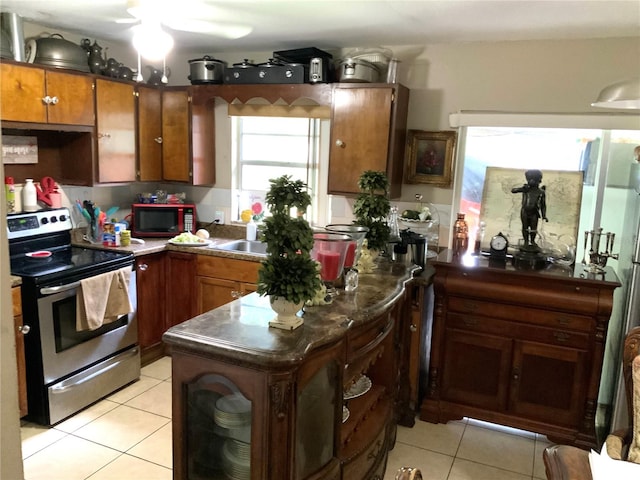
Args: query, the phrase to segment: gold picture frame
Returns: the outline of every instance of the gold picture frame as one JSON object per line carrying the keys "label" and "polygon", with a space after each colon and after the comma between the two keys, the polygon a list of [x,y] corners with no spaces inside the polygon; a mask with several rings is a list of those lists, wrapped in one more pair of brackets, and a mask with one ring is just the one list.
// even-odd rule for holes
{"label": "gold picture frame", "polygon": [[410,184],[424,183],[442,187],[450,187],[452,182],[453,161],[456,139],[456,131],[442,131],[432,132],[416,130],[409,130],[407,138],[406,161],[407,166],[406,175],[406,182]]}

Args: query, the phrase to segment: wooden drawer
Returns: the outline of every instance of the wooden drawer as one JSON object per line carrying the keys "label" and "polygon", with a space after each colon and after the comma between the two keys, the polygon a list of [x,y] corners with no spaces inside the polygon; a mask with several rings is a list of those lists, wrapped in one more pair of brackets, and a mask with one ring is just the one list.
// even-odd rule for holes
{"label": "wooden drawer", "polygon": [[371,443],[360,453],[350,461],[344,465],[342,479],[361,479],[370,478],[369,473],[376,467],[381,456],[386,449],[386,428],[381,428],[379,432]]}
{"label": "wooden drawer", "polygon": [[502,303],[537,309],[541,307],[552,310],[590,315],[594,315],[600,312],[603,307],[602,291],[598,288],[564,280],[560,281],[550,276],[546,278],[522,276],[507,276],[485,271],[460,271],[450,272],[445,281],[445,289],[448,296],[457,295],[461,297],[491,301],[495,300]]}
{"label": "wooden drawer", "polygon": [[14,317],[22,315],[21,294],[21,287],[12,287],[12,297],[13,315]]}
{"label": "wooden drawer", "polygon": [[514,339],[518,339],[587,350],[589,349],[590,341],[590,336],[585,333],[518,323],[496,319],[472,315],[466,315],[451,313],[447,316],[447,327],[501,336]]}
{"label": "wooden drawer", "polygon": [[354,329],[348,333],[347,342],[347,361],[350,362],[355,358],[363,355],[368,351],[372,349],[383,340],[391,328],[393,323],[390,319],[389,315],[384,315],[376,321],[361,328]]}
{"label": "wooden drawer", "polygon": [[595,323],[591,317],[569,313],[539,309],[527,308],[518,305],[489,302],[473,299],[464,298],[456,296],[450,296],[447,303],[449,311],[475,315],[479,315],[511,321],[528,323],[555,328],[559,328],[584,332],[591,332]]}
{"label": "wooden drawer", "polygon": [[197,275],[232,280],[249,283],[256,284],[258,277],[258,271],[260,267],[260,262],[255,262],[230,258],[209,256],[205,255],[197,255]]}

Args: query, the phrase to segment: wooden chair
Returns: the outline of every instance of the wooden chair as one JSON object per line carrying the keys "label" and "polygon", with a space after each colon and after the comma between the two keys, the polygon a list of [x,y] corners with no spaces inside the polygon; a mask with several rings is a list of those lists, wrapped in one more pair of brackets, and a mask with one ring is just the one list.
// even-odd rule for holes
{"label": "wooden chair", "polygon": [[[629,331],[625,339],[623,354],[623,374],[629,417],[630,426],[626,429],[613,432],[606,438],[607,452],[610,457],[619,460],[627,460],[635,426],[639,430],[640,426],[633,424],[634,415],[639,416],[640,412],[634,412],[633,401],[634,385],[632,375],[632,362],[640,363],[640,326]],[[548,480],[591,480],[592,478],[589,462],[589,452],[576,447],[564,445],[548,446],[543,453],[543,459]],[[640,405],[640,394],[636,393],[636,402]],[[640,392],[640,385],[635,385],[636,392]]]}

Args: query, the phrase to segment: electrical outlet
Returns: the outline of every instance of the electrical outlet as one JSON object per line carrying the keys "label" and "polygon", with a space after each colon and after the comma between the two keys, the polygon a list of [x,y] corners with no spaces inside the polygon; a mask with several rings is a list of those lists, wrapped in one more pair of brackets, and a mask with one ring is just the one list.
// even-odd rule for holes
{"label": "electrical outlet", "polygon": [[216,210],[214,216],[214,222],[221,225],[225,223],[225,218],[224,211],[220,210]]}

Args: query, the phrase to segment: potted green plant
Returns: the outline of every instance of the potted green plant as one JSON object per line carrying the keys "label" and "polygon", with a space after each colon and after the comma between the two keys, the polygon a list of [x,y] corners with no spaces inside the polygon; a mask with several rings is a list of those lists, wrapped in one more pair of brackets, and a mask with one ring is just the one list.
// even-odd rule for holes
{"label": "potted green plant", "polygon": [[367,248],[371,251],[378,251],[383,250],[386,246],[390,236],[390,229],[387,223],[387,219],[390,209],[390,202],[388,198],[388,193],[389,183],[388,178],[384,172],[368,170],[362,173],[359,179],[358,184],[360,192],[354,204],[354,214],[356,218],[356,223],[368,227],[369,230],[366,236]]}
{"label": "potted green plant", "polygon": [[[270,180],[271,188],[264,199],[272,215],[265,218],[260,239],[267,244],[267,259],[263,261],[258,274],[258,285],[257,292],[261,295],[269,295],[272,308],[278,313],[278,317],[269,324],[273,327],[292,330],[300,326],[304,321],[295,315],[302,307],[305,301],[312,299],[321,287],[321,283],[316,262],[310,256],[310,252],[313,247],[313,231],[303,216],[312,199],[307,191],[307,185],[299,180],[292,180],[290,174]],[[278,311],[282,303],[290,303],[290,310],[282,313]],[[292,217],[290,211],[295,208],[297,212],[296,217]]]}

